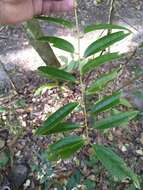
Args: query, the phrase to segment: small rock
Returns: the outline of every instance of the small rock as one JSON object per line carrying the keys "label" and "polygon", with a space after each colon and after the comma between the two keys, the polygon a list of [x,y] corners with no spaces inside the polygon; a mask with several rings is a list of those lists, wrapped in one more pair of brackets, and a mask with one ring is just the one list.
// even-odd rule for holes
{"label": "small rock", "polygon": [[122,152],[126,152],[127,150],[126,146],[123,145],[121,148]]}
{"label": "small rock", "polygon": [[16,166],[15,166],[10,173],[8,177],[9,180],[13,188],[13,189],[17,190],[18,189],[22,186],[26,179],[28,175],[28,167],[25,165],[20,164]]}
{"label": "small rock", "polygon": [[136,150],[136,152],[138,155],[143,156],[143,150]]}
{"label": "small rock", "polygon": [[27,179],[25,183],[24,184],[24,189],[26,189],[30,186],[31,182],[30,179]]}

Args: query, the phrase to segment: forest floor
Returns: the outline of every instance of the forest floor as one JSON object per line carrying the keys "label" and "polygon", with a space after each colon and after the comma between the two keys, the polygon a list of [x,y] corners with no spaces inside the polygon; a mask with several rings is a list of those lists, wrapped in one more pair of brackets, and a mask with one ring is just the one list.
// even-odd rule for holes
{"label": "forest floor", "polygon": [[[46,137],[39,137],[32,135],[37,127],[40,127],[42,122],[48,114],[52,113],[57,110],[60,106],[70,101],[78,101],[80,96],[80,91],[77,87],[70,89],[67,86],[62,92],[57,88],[48,90],[42,95],[34,95],[35,91],[41,84],[45,84],[48,80],[39,76],[35,69],[44,64],[35,51],[29,44],[21,24],[17,26],[2,26],[0,29],[0,61],[1,65],[0,72],[0,105],[8,109],[0,115],[0,159],[6,158],[1,149],[4,145],[8,145],[10,149],[11,159],[8,165],[0,174],[0,190],[4,190],[3,187],[6,186],[14,190],[18,189],[31,190],[40,190],[65,189],[70,190],[74,187],[83,190],[83,184],[90,190],[127,190],[130,185],[127,181],[120,183],[113,179],[96,160],[92,160],[86,155],[89,150],[85,150],[74,159],[59,163],[55,165],[47,161],[45,151],[52,140]],[[110,131],[104,134],[97,134],[93,137],[99,142],[110,145],[114,148],[116,148],[132,169],[141,177],[142,187],[143,189],[143,121],[141,116],[138,121],[132,122],[127,128],[123,128]],[[131,38],[116,47],[117,49],[127,53],[128,58],[136,45],[143,40],[143,5],[142,1],[136,1],[132,0],[128,1],[123,0],[121,1],[116,1],[114,13],[113,22],[129,27],[134,33]],[[109,8],[110,10],[109,2],[105,0],[98,1],[94,0],[79,0],[79,18],[82,31],[84,26],[93,22],[108,22]],[[125,85],[132,77],[132,72],[139,72],[143,67],[143,51],[140,47],[132,58],[125,70],[123,76],[119,79],[118,87]],[[137,96],[133,95],[139,90],[143,93],[143,82],[141,78],[128,85],[124,90],[126,96],[130,99],[133,106],[142,112],[143,106],[143,96]],[[43,30],[46,34],[53,35],[64,36],[74,42],[76,36],[70,31],[66,31],[62,28],[58,28],[52,25],[42,23]],[[91,43],[93,36],[89,35],[81,40],[83,51],[88,44]],[[72,121],[82,123],[82,117],[81,113],[77,113],[72,117]],[[72,14],[65,17],[74,20]],[[55,50],[59,57],[62,53]],[[116,90],[116,84],[110,88]],[[126,62],[126,58],[119,63],[118,64]],[[49,176],[55,175],[54,180]],[[90,167],[94,165],[94,169]],[[102,69],[109,69],[108,67]],[[93,74],[91,78],[95,75]],[[6,151],[6,146],[4,146]]]}

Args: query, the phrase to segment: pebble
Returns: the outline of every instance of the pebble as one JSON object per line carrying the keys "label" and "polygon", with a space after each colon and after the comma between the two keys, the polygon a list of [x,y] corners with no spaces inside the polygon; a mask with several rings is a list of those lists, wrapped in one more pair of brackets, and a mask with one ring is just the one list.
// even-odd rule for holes
{"label": "pebble", "polygon": [[139,149],[140,150],[136,150],[136,153],[141,156],[143,156],[143,150]]}
{"label": "pebble", "polygon": [[25,189],[30,186],[31,182],[30,179],[27,179],[25,183],[24,182],[24,187]]}
{"label": "pebble", "polygon": [[121,152],[126,152],[127,150],[126,146],[123,145],[121,149],[123,151]]}

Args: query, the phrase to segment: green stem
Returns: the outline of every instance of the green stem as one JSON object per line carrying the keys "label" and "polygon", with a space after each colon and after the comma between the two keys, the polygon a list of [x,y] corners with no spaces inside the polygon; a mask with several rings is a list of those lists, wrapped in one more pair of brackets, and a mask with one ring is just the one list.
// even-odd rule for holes
{"label": "green stem", "polygon": [[[89,134],[88,133],[88,125],[87,116],[86,103],[85,90],[85,86],[83,82],[82,74],[80,72],[80,80],[81,96],[82,96],[81,99],[81,105],[83,108],[84,121],[85,133],[85,134],[88,139]],[[75,10],[74,8],[75,13],[76,27],[77,32],[78,46],[78,59],[79,63],[81,61],[80,48],[80,33],[79,24],[77,10],[77,4],[76,0],[74,1],[75,3]]]}

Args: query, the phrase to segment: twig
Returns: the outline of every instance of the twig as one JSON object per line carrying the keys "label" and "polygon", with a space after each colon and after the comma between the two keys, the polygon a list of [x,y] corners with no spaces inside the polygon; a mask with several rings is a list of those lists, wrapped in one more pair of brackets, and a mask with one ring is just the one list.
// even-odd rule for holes
{"label": "twig", "polygon": [[[86,103],[85,90],[85,86],[84,86],[81,73],[80,74],[80,84],[81,88],[82,100],[82,104],[81,106],[83,107],[84,121],[86,136],[86,137],[90,136],[88,134],[88,127],[87,116]],[[75,10],[74,8],[75,13],[76,27],[77,32],[78,44],[78,58],[79,62],[81,60],[80,51],[80,33],[79,24],[77,10],[77,4],[76,0],[74,1],[75,5]]]}
{"label": "twig", "polygon": [[[111,0],[110,2],[110,6],[108,20],[108,24],[112,24],[113,20],[114,12],[114,6],[115,0]],[[108,29],[107,34],[107,35],[111,34],[112,30],[113,29]],[[103,49],[101,53],[100,56],[104,54],[103,53],[107,50],[104,49],[104,51]],[[108,49],[108,52],[110,52],[110,46]]]}
{"label": "twig", "polygon": [[4,64],[0,61],[0,65],[1,65],[3,69],[6,73],[10,81],[12,87],[15,93],[15,94],[19,94],[19,93],[11,77],[8,72],[5,68]]}
{"label": "twig", "polygon": [[125,88],[126,87],[127,87],[135,81],[141,78],[142,76],[143,78],[143,74],[141,72],[141,74],[128,81],[127,82],[127,83],[122,86],[116,90],[119,91]]}
{"label": "twig", "polygon": [[136,31],[139,32],[139,31],[136,27],[132,25],[123,18],[122,17],[118,15],[118,16],[121,20],[132,28]]}
{"label": "twig", "polygon": [[[113,22],[114,10],[114,6],[115,0],[111,0],[110,2],[110,6],[108,20],[108,24],[112,24]],[[108,29],[108,31],[107,35],[108,35],[113,31],[110,29]]]}

